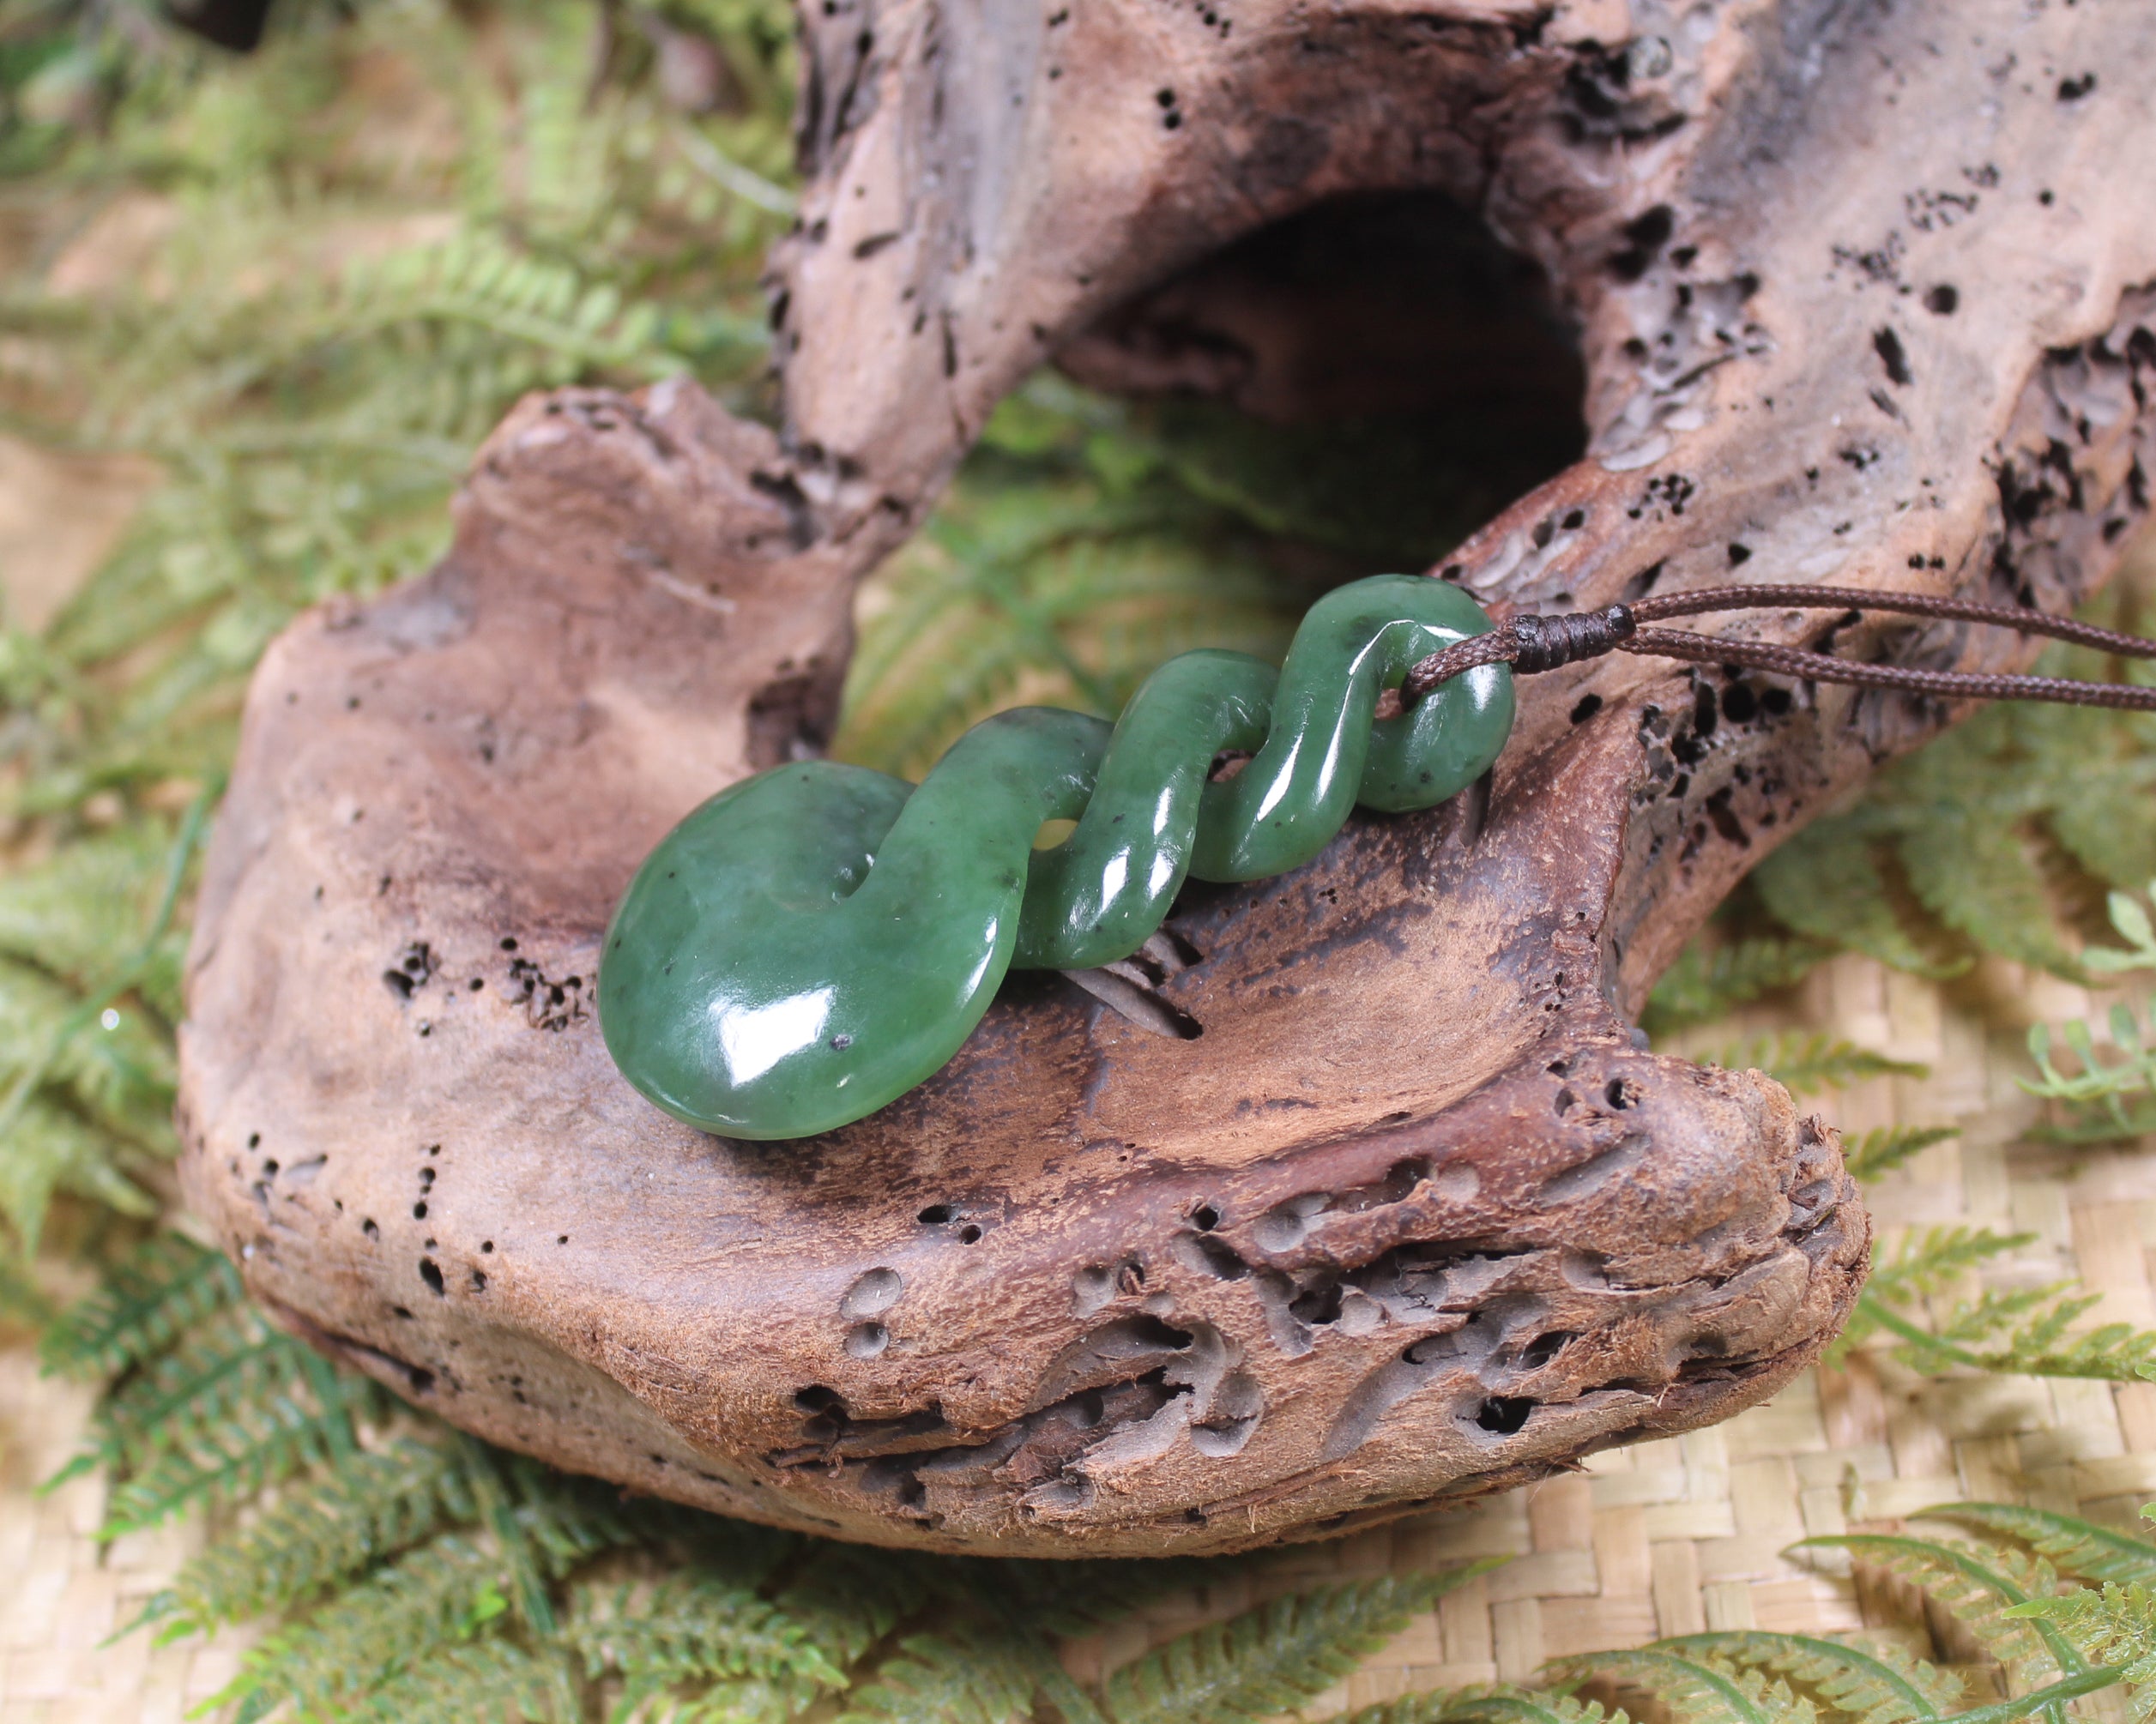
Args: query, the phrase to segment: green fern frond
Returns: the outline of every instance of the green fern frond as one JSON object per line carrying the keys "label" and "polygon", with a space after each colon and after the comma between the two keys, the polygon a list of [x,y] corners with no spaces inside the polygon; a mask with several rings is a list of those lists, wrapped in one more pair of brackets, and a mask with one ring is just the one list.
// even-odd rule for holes
{"label": "green fern frond", "polygon": [[71,1307],[41,1338],[40,1358],[45,1371],[78,1380],[114,1377],[172,1347],[183,1332],[243,1297],[238,1274],[226,1258],[176,1233],[162,1232],[108,1271],[97,1288]]}
{"label": "green fern frond", "polygon": [[1359,1710],[1338,1721],[1338,1724],[1631,1724],[1623,1710],[1606,1710],[1599,1703],[1584,1702],[1561,1691],[1537,1691],[1505,1685],[1490,1685],[1410,1696]]}
{"label": "green fern frond", "polygon": [[1740,1631],[1683,1637],[1658,1643],[1658,1648],[1683,1655],[1707,1655],[1723,1667],[1755,1669],[1781,1679],[1796,1691],[1856,1724],[1917,1724],[1953,1713],[1962,1697],[1964,1685],[1957,1676],[1890,1645],[1869,1649],[1803,1635]]}
{"label": "green fern frond", "polygon": [[1030,1717],[1036,1685],[1034,1663],[1012,1643],[1012,1636],[951,1630],[938,1633],[909,1636],[900,1642],[897,1654],[885,1661],[873,1683],[854,1692],[837,1724],[1018,1724]]}
{"label": "green fern frond", "polygon": [[931,1579],[943,1582],[952,1597],[1024,1622],[1044,1633],[1063,1637],[1096,1632],[1122,1620],[1157,1599],[1199,1588],[1219,1576],[1221,1563],[1211,1558],[1159,1558],[1136,1565],[1126,1560],[1085,1558],[1045,1563],[1025,1559],[957,1559],[937,1564]]}
{"label": "green fern frond", "polygon": [[1923,1510],[1917,1519],[1945,1522],[2023,1543],[2047,1559],[2058,1572],[2085,1580],[2156,1586],[2156,1545],[2082,1519],[2045,1510],[2010,1504],[1974,1503],[1943,1504]]}
{"label": "green fern frond", "polygon": [[[173,833],[163,821],[135,821],[105,833],[82,836],[43,863],[0,875],[0,954],[29,962],[85,990],[102,980],[112,967],[114,931],[142,928],[153,918],[171,856]],[[178,1021],[179,972],[186,943],[184,932],[168,931],[136,988],[167,1023]]]}
{"label": "green fern frond", "polygon": [[1921,941],[1909,931],[1878,859],[1884,833],[1870,809],[1815,822],[1778,849],[1748,877],[1759,900],[1772,917],[1801,939],[1827,949],[1853,950],[1912,974],[1941,978],[1967,969],[1971,958],[1934,952],[1936,941]]}
{"label": "green fern frond", "polygon": [[788,1619],[802,1627],[806,1639],[834,1668],[850,1668],[916,1606],[924,1594],[932,1590],[919,1559],[892,1552],[869,1553],[844,1545],[818,1544],[772,1600]]}
{"label": "green fern frond", "polygon": [[35,1330],[44,1329],[52,1319],[53,1309],[51,1301],[27,1267],[0,1255],[0,1329],[17,1324]]}
{"label": "green fern frond", "polygon": [[[2083,962],[2090,971],[2105,975],[2156,967],[2156,925],[2142,901],[2123,891],[2113,890],[2106,895],[2109,922],[2124,943],[2123,949],[2091,947],[2083,954]],[[2150,903],[2156,903],[2156,882],[2152,882],[2145,892]]]}
{"label": "green fern frond", "polygon": [[1875,1076],[1892,1076],[1921,1078],[1929,1076],[1929,1068],[1918,1063],[1895,1060],[1822,1034],[1770,1034],[1731,1046],[1706,1057],[1706,1062],[1732,1070],[1760,1069],[1796,1094],[1809,1094],[1827,1088],[1840,1088]]}
{"label": "green fern frond", "polygon": [[[240,1676],[217,1699],[263,1709],[287,1698],[305,1712],[328,1712],[350,1705],[407,1672],[425,1668],[439,1650],[478,1636],[510,1616],[516,1584],[510,1560],[495,1535],[444,1532],[391,1561],[247,1653]],[[516,1534],[541,1554],[547,1580],[559,1579],[579,1562],[631,1539],[626,1522],[600,1507],[589,1486],[565,1480],[513,1511]]]}
{"label": "green fern frond", "polygon": [[1937,1292],[1974,1267],[2033,1243],[2034,1234],[2000,1234],[1989,1228],[1956,1225],[1901,1230],[1891,1245],[1877,1244],[1865,1293],[1878,1302],[1904,1305]]}
{"label": "green fern frond", "polygon": [[2138,1721],[2156,1716],[2156,1696],[2147,1686],[2156,1676],[2156,1590],[2141,1582],[2123,1584],[2106,1581],[2099,1590],[2081,1589],[2067,1594],[2031,1600],[2009,1610],[2013,1617],[2039,1621],[2062,1637],[2089,1664],[2111,1666],[2134,1691],[2132,1713]]}
{"label": "green fern frond", "polygon": [[112,1389],[100,1407],[97,1421],[102,1463],[122,1470],[136,1471],[161,1452],[196,1441],[203,1427],[222,1425],[237,1406],[281,1392],[300,1365],[289,1339],[272,1330],[255,1307],[242,1304],[228,1307],[185,1332],[172,1347]]}
{"label": "green fern frond", "polygon": [[1999,1543],[1961,1544],[1904,1535],[1866,1533],[1823,1536],[1803,1540],[1797,1547],[1845,1549],[1859,1562],[1882,1568],[1920,1587],[1929,1597],[1947,1609],[2025,1687],[2034,1687],[2049,1679],[2087,1676],[2092,1667],[2062,1632],[2048,1623],[2006,1614],[2013,1606],[2053,1595],[2059,1586],[2054,1571],[2043,1558]]}
{"label": "green fern frond", "polygon": [[1872,1129],[1853,1141],[1844,1141],[1844,1163],[1846,1172],[1859,1181],[1873,1181],[1896,1169],[1925,1148],[1960,1136],[1960,1127],[1919,1127],[1898,1125]]}
{"label": "green fern frond", "polygon": [[172,1587],[149,1601],[141,1620],[165,1624],[164,1637],[203,1631],[220,1623],[239,1621],[310,1602],[323,1590],[450,1525],[468,1524],[479,1517],[462,1445],[402,1438],[380,1451],[345,1456],[321,1477],[290,1490],[251,1522],[209,1546],[184,1565]]}
{"label": "green fern frond", "polygon": [[124,1149],[111,1136],[71,1111],[37,1098],[19,1102],[13,1119],[0,1134],[0,1215],[14,1230],[26,1255],[37,1248],[53,1196],[62,1192],[79,1197],[124,1215],[146,1218],[156,1214],[157,1203],[126,1172]]}
{"label": "green fern frond", "polygon": [[[2125,889],[2143,884],[2156,843],[2156,732],[2141,715],[2032,707],[2002,707],[1979,714],[1937,742],[1881,772],[1857,808],[1813,822],[1754,873],[1760,902],[1788,930],[1858,950],[1917,974],[1953,973],[1988,951],[2077,977],[2097,953],[2083,948],[2076,919],[2091,885]],[[2046,673],[2141,679],[2146,669],[2078,649],[2052,648],[2039,663]],[[2089,616],[2145,634],[2148,594],[2122,585],[2087,609]]]}
{"label": "green fern frond", "polygon": [[[2033,1303],[2034,1314],[2028,1321],[2012,1327],[2002,1347],[1972,1347],[1972,1341],[2008,1327],[2007,1317],[2019,1314],[2007,1296],[1988,1296],[1964,1311],[1958,1311],[1939,1331],[1942,1340],[1974,1353],[1978,1369],[2002,1373],[2123,1382],[2146,1380],[2156,1375],[2156,1332],[2139,1330],[2126,1323],[2106,1323],[2079,1335],[2067,1334],[2069,1325],[2100,1301],[2099,1296],[2055,1293]],[[1996,1310],[1986,1310],[1986,1302],[1996,1299]]]}
{"label": "green fern frond", "polygon": [[1912,889],[1921,903],[1949,929],[2010,959],[2068,976],[2078,973],[2074,956],[2056,932],[2050,897],[2022,837],[2014,827],[1996,823],[1983,807],[1942,804],[1934,806],[1930,820],[1903,834],[1899,852]]}
{"label": "green fern frond", "polygon": [[2052,1033],[2042,1023],[2031,1027],[2026,1044],[2039,1076],[2020,1081],[2028,1093],[2064,1105],[2068,1122],[2044,1134],[2071,1141],[2114,1141],[2156,1131],[2156,1107],[2143,1099],[2156,1094],[2156,1016],[2146,1033],[2129,1006],[2119,1002],[2107,1016],[2111,1055],[2105,1056],[2087,1022],[2076,1019],[2062,1027],[2058,1039],[2072,1056],[2075,1070],[2063,1072],[2055,1062]]}
{"label": "green fern frond", "polygon": [[1410,1579],[1395,1576],[1289,1594],[1229,1620],[1190,1631],[1112,1675],[1106,1687],[1107,1710],[1117,1724],[1242,1724],[1299,1706],[1348,1673],[1361,1659],[1404,1627],[1410,1616],[1470,1576],[1468,1570],[1443,1576]]}
{"label": "green fern frond", "polygon": [[1657,983],[1640,1016],[1641,1027],[1656,1040],[1682,1028],[1718,1019],[1735,1007],[1797,982],[1837,949],[1836,946],[1801,935],[1754,935],[1711,944],[1697,939],[1688,943],[1676,961]]}
{"label": "green fern frond", "polygon": [[175,1428],[163,1434],[140,1468],[116,1484],[101,1535],[111,1539],[154,1525],[198,1504],[227,1501],[281,1480],[306,1467],[353,1450],[353,1420],[378,1411],[383,1392],[366,1379],[336,1372],[301,1345],[280,1335],[240,1365],[241,1378],[237,1386],[214,1388],[190,1406]]}
{"label": "green fern frond", "polygon": [[335,1715],[338,1724],[471,1724],[481,1719],[491,1724],[578,1724],[584,1715],[570,1660],[560,1649],[547,1646],[534,1652],[504,1637],[494,1634],[465,1644],[440,1645]]}
{"label": "green fern frond", "polygon": [[1597,1679],[1617,1687],[1647,1693],[1680,1724],[1812,1724],[1817,1711],[1810,1702],[1796,1695],[1785,1682],[1760,1669],[1724,1663],[1713,1656],[1693,1657],[1658,1646],[1632,1651],[1612,1650],[1560,1661],[1551,1668],[1575,1680]]}
{"label": "green fern frond", "polygon": [[592,1679],[611,1675],[625,1679],[620,1713],[626,1716],[645,1700],[680,1685],[748,1678],[797,1711],[824,1691],[845,1688],[848,1676],[813,1643],[807,1630],[747,1588],[688,1573],[669,1576],[651,1588],[586,1587],[579,1594],[565,1635]]}

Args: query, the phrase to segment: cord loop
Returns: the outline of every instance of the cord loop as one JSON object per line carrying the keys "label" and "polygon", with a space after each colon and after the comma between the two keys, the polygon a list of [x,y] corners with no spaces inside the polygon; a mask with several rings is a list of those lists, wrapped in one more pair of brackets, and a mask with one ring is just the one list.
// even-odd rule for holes
{"label": "cord loop", "polygon": [[1829,609],[1858,614],[1867,610],[2008,628],[2132,658],[2156,658],[2156,641],[2027,609],[1937,595],[1797,585],[1723,586],[1667,594],[1579,614],[1519,616],[1489,633],[1463,641],[1414,665],[1401,684],[1400,701],[1408,707],[1452,678],[1479,666],[1504,661],[1520,675],[1546,671],[1617,650],[1690,662],[1743,666],[1812,681],[1891,690],[1943,699],[2023,700],[2156,712],[2156,687],[2140,684],[1942,671],[1890,664],[1861,663],[1794,647],[1640,625],[1666,618],[1747,609]]}

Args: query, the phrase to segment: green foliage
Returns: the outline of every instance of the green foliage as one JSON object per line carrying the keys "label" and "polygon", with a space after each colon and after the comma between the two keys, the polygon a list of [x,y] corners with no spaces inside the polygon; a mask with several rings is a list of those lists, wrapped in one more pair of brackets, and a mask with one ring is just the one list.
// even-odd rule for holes
{"label": "green foliage", "polygon": [[1474,515],[1430,501],[1446,462],[1409,425],[1263,435],[1226,411],[1193,404],[1146,407],[1110,401],[1044,372],[999,406],[951,492],[915,542],[903,550],[866,593],[835,755],[917,778],[968,724],[1018,701],[1066,705],[1113,718],[1144,677],[1167,657],[1202,644],[1278,660],[1306,606],[1326,587],[1380,565],[1425,568],[1474,522]]}
{"label": "green foliage", "polygon": [[2086,1582],[2156,1582],[2156,1548],[2142,1539],[2054,1511],[2028,1506],[1978,1503],[1942,1505],[1923,1510],[1919,1519],[1961,1525],[1997,1540],[2015,1541],[2047,1559],[2060,1571]]}
{"label": "green foliage", "polygon": [[1770,1721],[1785,1721],[1785,1724],[1815,1724],[1818,1710],[1810,1700],[1795,1692],[1787,1682],[1765,1670],[1719,1656],[1712,1650],[1688,1647],[1682,1653],[1665,1643],[1634,1651],[1614,1650],[1589,1655],[1562,1667],[1567,1674],[1597,1677],[1616,1686],[1649,1693],[1678,1724],[1770,1724]]}
{"label": "green foliage", "polygon": [[[2156,922],[2152,922],[2148,907],[2141,900],[2123,891],[2115,890],[2107,895],[2106,909],[2111,926],[2124,943],[2123,949],[2091,946],[2082,956],[2087,970],[2099,974],[2112,974],[2156,967]],[[2156,903],[2156,882],[2152,882],[2144,893],[2150,903]]]}
{"label": "green foliage", "polygon": [[2089,1667],[2062,1633],[2044,1622],[2007,1614],[2012,1607],[2056,1591],[2058,1576],[2043,1557],[2003,1542],[1962,1544],[1907,1534],[1862,1533],[1826,1536],[1803,1541],[1811,1548],[1842,1548],[1860,1560],[1918,1586],[1929,1600],[1948,1611],[2017,1684],[2030,1687],[2087,1673]]}
{"label": "green foliage", "polygon": [[1962,1369],[2026,1375],[2129,1382],[2156,1377],[2156,1333],[2114,1323],[2074,1333],[2074,1324],[2101,1302],[2099,1296],[2081,1294],[2071,1281],[1980,1291],[1972,1298],[1960,1298],[1930,1325],[1917,1320],[1923,1306],[1954,1287],[1981,1265],[2033,1242],[2032,1234],[2001,1235],[1989,1229],[1942,1227],[1905,1231],[1892,1245],[1875,1244],[1873,1270],[1845,1329],[1828,1350],[1835,1363],[1882,1329],[1895,1338],[1893,1353],[1906,1367],[1931,1376]]}
{"label": "green foliage", "polygon": [[2074,1070],[2063,1071],[2056,1062],[2052,1033],[2042,1024],[2031,1027],[2027,1047],[2039,1075],[2022,1082],[2030,1093],[2062,1105],[2063,1118],[2046,1130],[2044,1135],[2073,1142],[2120,1141],[2156,1130],[2156,1106],[2144,1100],[2156,1092],[2156,1015],[2145,1033],[2131,1006],[2119,1002],[2108,1013],[2109,1057],[2086,1022],[2075,1019],[2061,1028],[2057,1037],[2074,1060]]}
{"label": "green foliage", "polygon": [[359,1452],[287,1492],[255,1519],[189,1560],[169,1590],[154,1597],[142,1619],[162,1624],[167,1636],[203,1631],[220,1623],[243,1621],[277,1607],[310,1602],[324,1589],[414,1544],[444,1526],[471,1523],[480,1514],[470,1475],[474,1444],[400,1438],[375,1452]]}
{"label": "green foliage", "polygon": [[0,1331],[20,1326],[39,1330],[49,1323],[54,1315],[51,1303],[27,1268],[0,1256]]}
{"label": "green foliage", "polygon": [[816,1642],[813,1629],[758,1595],[754,1588],[690,1570],[643,1589],[626,1585],[581,1592],[565,1633],[590,1678],[619,1677],[623,1685],[616,1715],[625,1718],[652,1699],[692,1683],[721,1689],[734,1711],[753,1709],[783,1717],[800,1709],[823,1692],[844,1689],[848,1675]]}
{"label": "green foliage", "polygon": [[[0,811],[38,822],[30,861],[0,877],[0,1218],[27,1251],[57,1198],[148,1216],[145,1175],[172,1152],[171,1028],[177,1018],[186,891],[202,823],[232,749],[243,682],[267,641],[303,606],[418,571],[445,543],[447,498],[476,441],[526,389],[575,382],[630,384],[686,370],[745,408],[759,399],[764,348],[757,272],[783,210],[792,19],[782,0],[715,0],[635,23],[593,71],[595,12],[565,0],[510,0],[496,8],[386,0],[353,10],[281,0],[264,48],[245,59],[206,50],[142,9],[19,0],[0,9],[0,166],[16,265],[0,284],[0,426],[48,447],[129,457],[149,489],[118,547],[45,630],[0,631]],[[700,33],[725,71],[717,109],[695,117],[668,105],[656,73],[665,31]]]}
{"label": "green foliage", "polygon": [[1889,1644],[1866,1648],[1809,1636],[1740,1631],[1688,1636],[1668,1643],[1671,1650],[1716,1668],[1758,1672],[1805,1691],[1862,1724],[1910,1724],[1952,1714],[1963,1695],[1961,1679]]}
{"label": "green foliage", "polygon": [[[2146,714],[2003,703],[1978,714],[1942,740],[1882,770],[1857,808],[1817,820],[1780,847],[1754,875],[1758,900],[1779,929],[1925,974],[1953,974],[1987,952],[2075,978],[2082,974],[2087,909],[2107,885],[2120,893],[2145,883],[2156,845],[2156,725]],[[2056,647],[2042,661],[2047,674],[2145,678],[2147,666]],[[2123,594],[2103,601],[2091,612],[2130,630],[2146,595]],[[2146,960],[2101,949],[2086,953],[2092,968]]]}
{"label": "green foliage", "polygon": [[1689,943],[1653,988],[1640,1025],[1657,1040],[1693,1025],[1716,1021],[1735,1007],[1797,982],[1837,949],[1832,944],[1801,935],[1766,933],[1717,940],[1696,939]]}
{"label": "green foliage", "polygon": [[1930,1069],[1919,1064],[1894,1060],[1823,1034],[1785,1035],[1773,1034],[1740,1043],[1706,1057],[1707,1063],[1734,1070],[1757,1068],[1797,1094],[1808,1094],[1827,1088],[1839,1088],[1880,1076],[1927,1076]]}
{"label": "green foliage", "polygon": [[1015,1724],[1031,1716],[1036,1666],[1013,1642],[1014,1637],[947,1631],[942,1633],[910,1635],[901,1641],[896,1655],[884,1661],[875,1680],[855,1695],[839,1724]]}
{"label": "green foliage", "polygon": [[2117,1666],[2123,1680],[2134,1688],[2133,1717],[2143,1721],[2156,1714],[2156,1697],[2147,1685],[2156,1675],[2156,1593],[2145,1582],[2106,1582],[2098,1590],[2083,1589],[2066,1595],[2034,1599],[2014,1607],[2013,1614],[2042,1621],[2055,1629],[2083,1656],[2093,1662]]}
{"label": "green foliage", "polygon": [[1844,1166],[1853,1178],[1865,1181],[1875,1180],[1899,1167],[1923,1149],[1960,1136],[1960,1128],[1898,1126],[1874,1128],[1852,1140],[1844,1140]]}
{"label": "green foliage", "polygon": [[162,1233],[146,1242],[130,1257],[109,1268],[98,1288],[67,1311],[45,1335],[40,1347],[46,1371],[80,1380],[114,1377],[176,1346],[184,1332],[240,1299],[243,1288],[230,1261],[174,1233]]}
{"label": "green foliage", "polygon": [[1624,1711],[1608,1711],[1597,1703],[1582,1702],[1561,1691],[1541,1691],[1506,1685],[1489,1685],[1410,1696],[1351,1714],[1342,1724],[1631,1724]]}
{"label": "green foliage", "polygon": [[[246,1655],[242,1673],[221,1698],[260,1706],[264,1700],[293,1700],[306,1713],[360,1717],[383,1693],[424,1687],[438,1656],[483,1636],[499,1636],[517,1608],[519,1560],[534,1563],[550,1583],[591,1556],[630,1542],[630,1524],[605,1504],[602,1492],[587,1483],[552,1474],[534,1480],[522,1500],[485,1532],[446,1531],[376,1569],[285,1631],[269,1637]],[[534,1623],[527,1607],[522,1623],[551,1642],[553,1622]]]}
{"label": "green foliage", "polygon": [[1241,1724],[1296,1707],[1336,1681],[1442,1592],[1489,1564],[1434,1579],[1405,1580],[1392,1576],[1287,1595],[1224,1623],[1208,1625],[1163,1646],[1112,1676],[1106,1688],[1107,1708],[1117,1724]]}

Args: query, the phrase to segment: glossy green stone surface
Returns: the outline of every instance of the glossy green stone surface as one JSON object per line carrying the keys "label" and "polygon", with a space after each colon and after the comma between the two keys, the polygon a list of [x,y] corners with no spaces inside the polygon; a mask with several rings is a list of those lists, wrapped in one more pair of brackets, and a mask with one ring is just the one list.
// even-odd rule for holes
{"label": "glossy green stone surface", "polygon": [[[1053,708],[1023,708],[987,719],[955,744],[918,788],[869,769],[815,761],[770,769],[698,807],[646,859],[614,914],[601,961],[599,1015],[609,1053],[635,1088],[681,1120],[727,1136],[764,1139],[806,1136],[864,1118],[940,1069],[977,1024],[1009,967],[1090,967],[1130,954],[1160,925],[1187,873],[1219,882],[1255,879],[1302,865],[1321,852],[1356,802],[1388,812],[1435,805],[1469,784],[1493,763],[1513,723],[1512,677],[1499,665],[1456,678],[1403,716],[1373,724],[1376,698],[1419,659],[1491,625],[1458,589],[1423,577],[1378,576],[1336,590],[1307,613],[1280,672],[1244,654],[1201,650],[1169,660],[1138,690],[1116,726]],[[1035,853],[1036,834],[1051,818],[1079,821],[1063,844]],[[1225,750],[1254,755],[1232,780],[1209,782],[1213,760]]]}

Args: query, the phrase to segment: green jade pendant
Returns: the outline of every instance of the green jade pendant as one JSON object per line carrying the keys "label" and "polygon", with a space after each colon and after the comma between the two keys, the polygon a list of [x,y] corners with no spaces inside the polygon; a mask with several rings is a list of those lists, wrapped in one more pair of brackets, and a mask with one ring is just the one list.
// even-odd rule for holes
{"label": "green jade pendant", "polygon": [[[918,787],[869,769],[819,761],[776,767],[731,787],[691,812],[646,859],[612,919],[601,961],[598,1004],[605,1044],[623,1075],[649,1100],[686,1123],[728,1138],[791,1139],[833,1130],[880,1109],[945,1065],[981,1018],[1008,968],[1090,968],[1130,955],[1161,925],[1186,877],[1230,883],[1282,874],[1318,857],[1356,804],[1387,813],[1433,807],[1469,785],[1495,762],[1513,721],[1512,672],[1501,663],[1468,671],[1398,716],[1374,723],[1377,698],[1417,660],[1493,625],[1459,589],[1428,577],[1382,576],[1337,588],[1306,613],[1281,671],[1235,652],[1192,650],[1165,663],[1135,693],[1116,725],[1063,709],[1022,708],[985,719],[952,745]],[[1233,750],[1254,756],[1232,779],[1209,781],[1217,756]],[[1063,843],[1033,850],[1044,822],[1077,820]]]}

